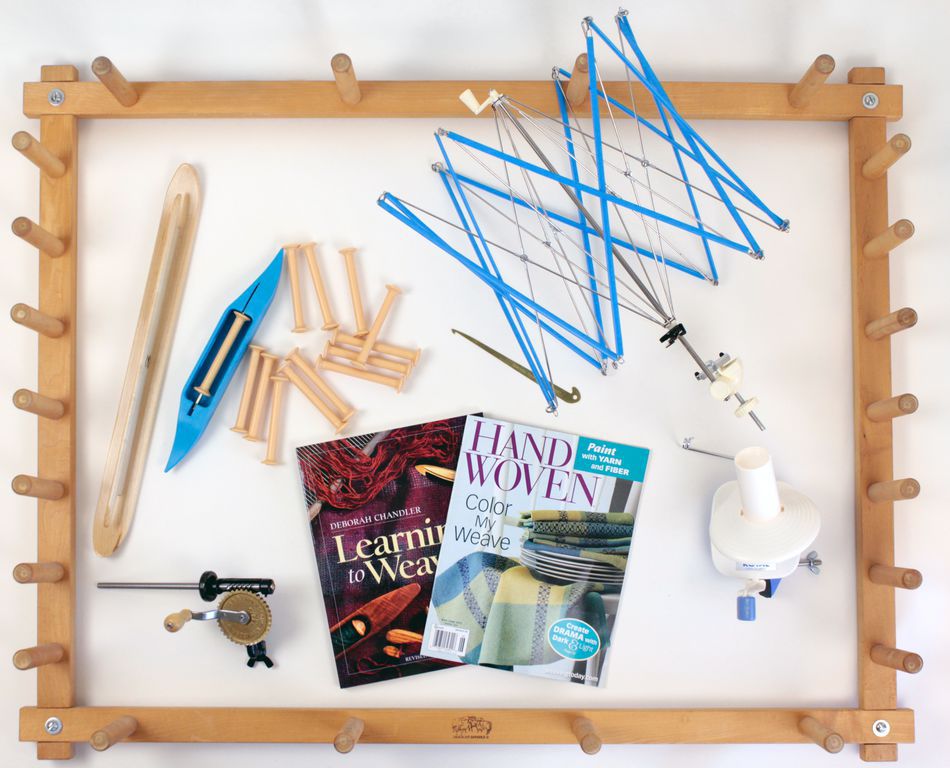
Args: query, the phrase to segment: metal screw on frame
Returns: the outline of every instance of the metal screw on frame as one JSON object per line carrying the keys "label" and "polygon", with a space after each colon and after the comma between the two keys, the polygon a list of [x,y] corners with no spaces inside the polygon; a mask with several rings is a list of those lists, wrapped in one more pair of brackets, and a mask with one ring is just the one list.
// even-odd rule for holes
{"label": "metal screw on frame", "polygon": [[44,724],[44,730],[51,735],[58,735],[63,729],[63,722],[57,717],[49,717]]}
{"label": "metal screw on frame", "polygon": [[806,566],[810,572],[816,575],[820,574],[820,566],[823,564],[817,552],[813,550],[809,552],[799,561],[798,565],[799,567]]}
{"label": "metal screw on frame", "polygon": [[735,457],[731,455],[694,447],[692,444],[695,437],[690,436],[683,439],[681,447],[686,450],[733,461]]}
{"label": "metal screw on frame", "polygon": [[59,106],[63,104],[65,100],[65,94],[60,88],[52,88],[48,94],[48,101],[51,106]]}
{"label": "metal screw on frame", "polygon": [[868,92],[863,95],[862,100],[862,105],[867,109],[875,109],[879,104],[879,98],[876,94],[872,92]]}
{"label": "metal screw on frame", "polygon": [[884,737],[888,735],[890,731],[890,725],[888,721],[883,719],[878,719],[872,725],[872,730],[875,735],[879,737]]}

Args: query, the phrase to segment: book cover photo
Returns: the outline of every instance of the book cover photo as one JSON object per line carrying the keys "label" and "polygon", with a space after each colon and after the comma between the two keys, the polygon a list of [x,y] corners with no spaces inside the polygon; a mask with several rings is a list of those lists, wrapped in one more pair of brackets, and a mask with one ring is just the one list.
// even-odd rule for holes
{"label": "book cover photo", "polygon": [[551,679],[598,687],[602,687],[649,454],[648,449],[478,416],[467,417],[422,646],[423,653],[435,658],[493,667]]}
{"label": "book cover photo", "polygon": [[421,643],[465,421],[464,416],[305,446],[297,448],[297,458],[340,686],[344,688],[456,666],[451,660],[433,659],[421,654]]}

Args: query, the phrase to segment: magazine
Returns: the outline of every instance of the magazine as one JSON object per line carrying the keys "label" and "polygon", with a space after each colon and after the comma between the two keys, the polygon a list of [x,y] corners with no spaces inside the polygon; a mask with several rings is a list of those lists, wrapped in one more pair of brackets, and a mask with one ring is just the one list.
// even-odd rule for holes
{"label": "magazine", "polygon": [[423,653],[434,658],[495,667],[536,676],[594,686],[602,686],[649,453],[647,449],[477,416],[467,417],[422,646]]}
{"label": "magazine", "polygon": [[422,655],[420,647],[465,420],[463,416],[297,448],[297,456],[340,686],[348,687],[442,669],[455,665]]}

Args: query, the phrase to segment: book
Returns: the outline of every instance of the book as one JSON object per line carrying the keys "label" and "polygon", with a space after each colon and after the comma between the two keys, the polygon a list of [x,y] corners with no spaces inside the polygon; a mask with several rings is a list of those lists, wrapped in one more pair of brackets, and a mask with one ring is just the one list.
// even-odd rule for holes
{"label": "book", "polygon": [[421,651],[430,657],[505,669],[530,675],[592,686],[602,686],[649,453],[644,448],[471,415],[466,422]]}
{"label": "book", "polygon": [[455,664],[422,655],[420,647],[460,446],[465,417],[463,416],[297,448],[297,458],[340,686],[344,688],[447,668]]}

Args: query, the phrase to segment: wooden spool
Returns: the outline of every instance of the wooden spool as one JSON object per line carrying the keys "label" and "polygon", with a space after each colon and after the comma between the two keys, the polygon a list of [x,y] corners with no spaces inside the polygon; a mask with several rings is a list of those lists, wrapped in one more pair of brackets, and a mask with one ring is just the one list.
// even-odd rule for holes
{"label": "wooden spool", "polygon": [[139,97],[135,89],[107,57],[100,56],[93,60],[91,68],[93,72],[121,105],[125,107],[130,107],[136,104]]}
{"label": "wooden spool", "polygon": [[13,570],[13,577],[16,582],[21,584],[40,583],[53,583],[61,581],[65,575],[65,568],[59,563],[47,562],[49,563],[18,563]]}
{"label": "wooden spool", "polygon": [[294,326],[291,330],[295,333],[305,332],[309,330],[306,324],[304,315],[299,278],[298,249],[297,245],[285,245],[283,249],[288,269],[294,321]]}
{"label": "wooden spool", "polygon": [[875,564],[869,568],[868,577],[874,583],[881,585],[910,590],[919,588],[922,583],[922,575],[919,570]]}
{"label": "wooden spool", "polygon": [[344,103],[352,106],[358,104],[361,99],[361,92],[353,67],[351,58],[346,53],[337,53],[331,59],[330,64],[341,99]]}
{"label": "wooden spool", "polygon": [[251,405],[255,388],[255,383],[261,358],[261,353],[266,349],[260,345],[249,344],[250,351],[251,349],[245,382],[235,423],[231,430],[241,434],[246,434]]}
{"label": "wooden spool", "polygon": [[348,403],[325,381],[300,353],[298,348],[294,348],[287,357],[296,367],[322,394],[333,407],[337,413],[344,422],[348,421],[356,410]]}
{"label": "wooden spool", "polygon": [[901,133],[895,135],[862,165],[862,175],[869,180],[873,180],[882,177],[890,167],[911,149],[911,139],[905,134]]}
{"label": "wooden spool", "polygon": [[368,333],[364,339],[362,347],[352,365],[360,368],[364,368],[385,321],[386,320],[397,295],[401,294],[401,289],[393,285],[385,285],[387,293]]}
{"label": "wooden spool", "polygon": [[[364,337],[368,332],[366,325],[359,284],[354,257],[356,250],[355,248],[344,248],[339,251],[344,258],[346,271],[352,302],[356,327],[355,337]],[[356,344],[362,345],[361,341]]]}
{"label": "wooden spool", "polygon": [[873,502],[878,503],[907,500],[915,498],[919,495],[920,485],[918,481],[912,478],[903,478],[894,480],[878,482],[870,484],[867,489],[867,496]]}
{"label": "wooden spool", "polygon": [[870,420],[876,422],[884,422],[916,412],[919,406],[917,397],[908,393],[871,403],[866,410],[867,415]]}
{"label": "wooden spool", "polygon": [[65,252],[66,246],[61,240],[26,217],[17,217],[12,224],[12,230],[16,235],[51,257],[59,257]]}
{"label": "wooden spool", "polygon": [[841,735],[826,726],[814,717],[806,716],[799,719],[798,726],[799,731],[817,744],[829,753],[837,753],[841,751],[844,745],[844,740]]}
{"label": "wooden spool", "polygon": [[586,52],[578,55],[573,66],[570,81],[568,82],[565,94],[567,100],[572,107],[578,108],[584,103],[587,98],[589,90],[589,81],[588,77],[589,71],[588,58]]}
{"label": "wooden spool", "polygon": [[362,719],[352,717],[347,719],[343,726],[335,737],[333,742],[335,750],[339,753],[343,754],[348,753],[353,749],[358,742],[364,730],[365,724]]}
{"label": "wooden spool", "polygon": [[247,430],[244,439],[251,441],[260,441],[262,437],[262,430],[267,396],[271,387],[271,377],[278,360],[278,356],[266,352],[262,352],[261,370],[259,375]]}
{"label": "wooden spool", "polygon": [[266,465],[277,465],[277,454],[280,429],[280,413],[284,384],[289,379],[282,373],[278,372],[271,377],[273,390],[270,413],[265,457],[262,462]]}
{"label": "wooden spool", "polygon": [[304,252],[323,320],[322,330],[334,330],[340,325],[333,316],[325,286],[319,267],[315,251],[316,243],[311,242],[301,245]]}
{"label": "wooden spool", "polygon": [[[366,360],[368,366],[393,371],[403,376],[408,375],[412,368],[412,362],[396,360],[378,355],[370,354]],[[323,357],[338,357],[352,361],[358,357],[359,352],[344,346],[335,345],[328,341],[323,352]]]}
{"label": "wooden spool", "polygon": [[323,358],[319,358],[317,364],[320,369],[339,373],[374,383],[379,384],[393,388],[397,393],[400,392],[405,381],[405,377],[401,377],[397,378],[357,368],[351,365],[339,363]]}
{"label": "wooden spool", "polygon": [[892,224],[889,228],[866,243],[863,249],[864,256],[870,259],[879,258],[887,255],[894,249],[912,237],[916,230],[912,222],[907,219],[901,219]]}
{"label": "wooden spool", "polygon": [[788,98],[789,104],[796,108],[803,108],[808,104],[835,68],[835,61],[830,55],[822,54],[817,57],[797,84],[792,88]]}
{"label": "wooden spool", "polygon": [[877,664],[912,674],[918,673],[923,668],[923,660],[918,654],[877,644],[870,649],[870,658]]}
{"label": "wooden spool", "polygon": [[60,401],[37,393],[27,389],[19,389],[14,393],[13,402],[17,408],[34,414],[44,418],[59,419],[65,414],[66,409],[64,404]]}
{"label": "wooden spool", "polygon": [[133,735],[139,726],[137,720],[130,716],[126,715],[120,717],[92,734],[88,742],[96,751],[103,751]]}
{"label": "wooden spool", "polygon": [[231,325],[201,383],[193,389],[203,396],[210,396],[210,389],[216,378],[239,334],[241,329],[251,318],[247,315],[237,310],[233,310],[234,318]]}
{"label": "wooden spool", "polygon": [[62,645],[55,643],[50,643],[19,650],[13,655],[13,665],[20,670],[26,670],[62,661],[65,657],[65,651]]}
{"label": "wooden spool", "polygon": [[585,754],[592,755],[597,754],[600,750],[602,746],[602,741],[593,724],[588,718],[582,717],[577,717],[572,722],[572,730],[582,750]]}
{"label": "wooden spool", "polygon": [[346,426],[346,420],[342,418],[328,405],[307,385],[305,381],[293,367],[285,363],[280,370],[294,385],[321,413],[324,417],[334,428],[338,434]]}
{"label": "wooden spool", "polygon": [[65,325],[62,321],[41,312],[23,303],[17,303],[10,310],[11,319],[15,322],[31,329],[49,338],[58,338],[65,332]]}
{"label": "wooden spool", "polygon": [[43,173],[52,178],[60,178],[65,174],[66,168],[65,164],[29,133],[25,131],[19,131],[13,135],[12,142],[13,147],[40,169]]}
{"label": "wooden spool", "polygon": [[879,340],[898,332],[915,326],[919,318],[915,310],[905,307],[876,320],[869,322],[865,327],[865,333],[870,339]]}
{"label": "wooden spool", "polygon": [[13,491],[19,495],[28,496],[48,500],[59,500],[65,496],[66,490],[63,484],[54,480],[43,479],[33,476],[20,474],[14,477],[11,484]]}
{"label": "wooden spool", "polygon": [[[421,349],[412,349],[391,344],[377,340],[373,347],[373,351],[407,360],[416,365],[421,355]],[[332,336],[332,344],[344,344],[358,348],[362,346],[362,338],[339,331]]]}

